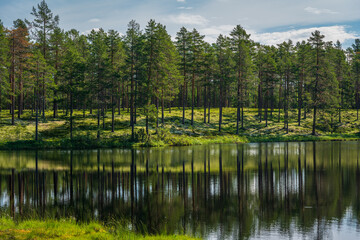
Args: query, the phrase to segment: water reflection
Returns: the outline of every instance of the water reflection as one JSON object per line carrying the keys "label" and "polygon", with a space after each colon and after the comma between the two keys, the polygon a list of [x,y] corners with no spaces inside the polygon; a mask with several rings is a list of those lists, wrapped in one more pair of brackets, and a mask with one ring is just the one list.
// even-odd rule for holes
{"label": "water reflection", "polygon": [[315,142],[313,143],[278,143],[215,145],[158,149],[69,151],[19,151],[15,152],[7,151],[0,152],[0,215],[12,215],[15,219],[34,217],[75,217],[78,221],[126,219],[136,231],[154,233],[185,233],[206,238],[221,239],[278,238],[315,238],[319,239],[360,237],[360,199],[359,142]]}

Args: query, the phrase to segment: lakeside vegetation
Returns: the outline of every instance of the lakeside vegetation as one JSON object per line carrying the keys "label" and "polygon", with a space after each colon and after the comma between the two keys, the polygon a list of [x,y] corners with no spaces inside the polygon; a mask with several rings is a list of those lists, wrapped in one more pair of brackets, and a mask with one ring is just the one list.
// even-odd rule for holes
{"label": "lakeside vegetation", "polygon": [[0,239],[18,239],[16,240],[24,239],[100,239],[109,240],[113,239],[124,240],[165,240],[169,239],[180,240],[193,240],[198,239],[182,235],[160,235],[156,236],[137,234],[127,229],[121,224],[113,224],[109,226],[105,226],[96,222],[92,222],[84,224],[80,224],[73,220],[69,219],[55,220],[51,219],[45,220],[27,220],[16,222],[10,218],[2,217],[0,220]]}
{"label": "lakeside vegetation", "polygon": [[[223,132],[217,130],[219,109],[214,108],[211,112],[211,123],[203,123],[201,109],[194,109],[194,125],[187,124],[183,125],[181,119],[182,110],[172,108],[171,113],[167,110],[164,114],[164,123],[157,128],[154,121],[149,127],[151,134],[147,135],[145,131],[145,115],[138,112],[138,122],[135,128],[135,138],[131,139],[131,128],[129,124],[129,113],[123,112],[121,116],[116,115],[114,132],[111,131],[111,114],[106,115],[105,122],[105,130],[101,131],[101,139],[97,139],[96,116],[86,112],[85,118],[82,111],[75,111],[73,122],[73,136],[71,140],[69,129],[69,117],[64,113],[60,112],[58,117],[39,123],[39,141],[34,141],[34,134],[35,124],[29,111],[25,111],[21,120],[17,120],[14,126],[10,126],[11,116],[3,112],[0,116],[0,132],[2,137],[0,143],[0,149],[81,149],[123,147],[127,148],[149,146],[153,147],[195,145],[215,143],[234,143],[257,142],[292,141],[350,140],[359,140],[359,121],[356,121],[356,110],[344,111],[342,123],[326,121],[327,116],[321,116],[318,125],[318,136],[310,135],[312,120],[310,114],[300,127],[295,121],[290,121],[288,134],[284,131],[282,122],[275,116],[269,115],[268,127],[264,121],[260,122],[257,113],[257,109],[245,109],[246,115],[244,122],[248,127],[237,134],[233,134],[236,130],[236,123],[234,119],[236,108],[223,108]],[[296,117],[296,113],[290,115],[292,119]],[[186,114],[190,113],[191,109],[187,109]]]}

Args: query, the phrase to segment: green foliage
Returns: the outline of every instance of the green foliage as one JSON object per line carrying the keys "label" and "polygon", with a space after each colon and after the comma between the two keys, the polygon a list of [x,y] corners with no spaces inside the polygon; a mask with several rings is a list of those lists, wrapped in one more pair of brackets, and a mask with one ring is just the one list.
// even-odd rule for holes
{"label": "green foliage", "polygon": [[[250,134],[248,128],[267,133],[283,124],[282,133],[287,134],[300,129],[302,135],[312,123],[307,119],[313,115],[313,134],[327,134],[333,132],[349,132],[358,123],[347,123],[347,111],[360,108],[360,41],[356,39],[352,49],[343,50],[340,43],[325,42],[319,31],[315,31],[308,40],[295,44],[290,40],[274,46],[266,46],[253,42],[249,34],[238,24],[228,36],[219,35],[215,44],[205,43],[204,36],[196,29],[188,30],[183,26],[173,42],[164,25],[151,19],[143,31],[135,20],[129,22],[126,35],[122,38],[116,30],[105,31],[101,28],[85,35],[74,29],[64,32],[59,26],[59,16],[54,16],[45,1],[41,1],[32,11],[33,21],[14,20],[14,30],[7,30],[0,22],[0,108],[13,108],[11,123],[15,125],[15,113],[30,126],[37,118],[44,129],[51,119],[45,117],[46,110],[52,110],[54,121],[62,119],[62,126],[40,130],[38,137],[57,141],[54,147],[78,145],[70,141],[59,144],[59,138],[71,136],[85,136],[84,131],[88,130],[90,138],[109,146],[125,146],[144,143],[148,145],[189,144],[200,142],[187,139],[174,139],[160,134],[160,127],[171,130],[170,135],[182,133],[189,137],[217,136],[214,121],[225,134]],[[12,131],[5,140],[27,139],[33,127],[25,130]],[[163,113],[172,107],[182,107],[182,111],[177,111],[177,115]],[[10,44],[16,32],[20,34],[22,41],[14,41],[19,45]],[[144,137],[135,132],[145,127],[148,137]],[[27,27],[31,26],[33,41],[29,41]],[[109,132],[110,119],[112,132],[116,138],[111,139]],[[132,140],[128,143],[120,142],[130,136]],[[92,140],[82,139],[87,147]],[[74,109],[83,113],[72,116]],[[238,108],[236,112],[226,110],[234,107]],[[299,128],[293,130],[295,120]],[[90,109],[91,121],[87,114]],[[187,111],[186,107],[191,107],[191,112]],[[358,112],[355,121],[359,121]],[[60,136],[54,137],[56,131]],[[32,110],[31,114],[23,113]],[[252,109],[248,112],[243,108]]]}
{"label": "green foliage", "polygon": [[115,223],[108,226],[97,222],[93,222],[80,224],[76,223],[75,220],[69,219],[53,220],[55,219],[47,219],[43,221],[37,220],[28,220],[16,222],[11,219],[3,216],[0,220],[0,238],[3,239],[109,239],[128,240],[126,239],[161,240],[173,239],[184,240],[190,240],[194,238],[183,235],[174,235],[170,236],[162,235],[154,236],[137,234],[125,227],[127,225],[121,222]]}

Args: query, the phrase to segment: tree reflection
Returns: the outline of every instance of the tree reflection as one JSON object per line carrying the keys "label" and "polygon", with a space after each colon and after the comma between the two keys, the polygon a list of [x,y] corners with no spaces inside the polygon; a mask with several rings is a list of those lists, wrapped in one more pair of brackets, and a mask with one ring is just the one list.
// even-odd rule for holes
{"label": "tree reflection", "polygon": [[[94,219],[107,222],[116,219],[129,220],[132,228],[139,232],[158,233],[185,233],[205,237],[215,233],[217,238],[230,238],[234,236],[245,239],[268,232],[275,232],[285,239],[296,235],[320,239],[331,237],[331,228],[336,222],[338,229],[347,221],[352,221],[359,227],[360,213],[360,188],[359,143],[314,143],[273,143],[238,145],[215,145],[165,150],[160,154],[159,150],[132,150],[121,152],[117,150],[98,150],[86,153],[75,151],[51,153],[45,152],[28,152],[28,159],[21,158],[21,164],[34,167],[17,168],[0,157],[2,168],[0,172],[0,194],[1,214],[9,214],[16,219],[47,216],[56,218],[74,217],[79,221],[90,221]],[[120,160],[118,154],[124,154]]]}

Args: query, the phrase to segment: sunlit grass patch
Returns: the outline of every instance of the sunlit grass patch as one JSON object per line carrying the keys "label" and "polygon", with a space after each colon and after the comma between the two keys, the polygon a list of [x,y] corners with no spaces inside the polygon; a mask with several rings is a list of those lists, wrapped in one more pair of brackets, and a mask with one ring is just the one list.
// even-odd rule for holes
{"label": "sunlit grass patch", "polygon": [[84,223],[79,224],[74,220],[69,219],[55,220],[51,219],[41,220],[27,220],[15,222],[11,219],[3,216],[0,220],[0,239],[52,239],[106,239],[113,240],[111,239],[128,240],[132,239],[157,240],[166,240],[170,239],[187,240],[196,239],[191,237],[183,235],[172,235],[168,236],[164,235],[158,235],[152,236],[147,234],[145,235],[138,234],[124,227],[121,223],[117,223],[107,226],[96,222]]}
{"label": "sunlit grass patch", "polygon": [[[145,136],[145,117],[141,108],[137,110],[137,121],[135,127],[136,139],[131,139],[130,117],[127,109],[121,109],[120,116],[116,111],[114,125],[114,132],[112,132],[111,119],[111,111],[106,112],[105,119],[101,115],[99,127],[96,110],[91,113],[75,110],[73,116],[73,140],[70,139],[70,133],[69,114],[64,111],[60,111],[57,118],[53,118],[51,110],[46,112],[46,121],[39,117],[39,141],[35,143],[35,117],[29,110],[25,111],[21,119],[16,119],[15,126],[11,125],[11,115],[6,111],[0,112],[0,149],[31,149],[40,148],[44,149],[51,148],[79,148],[84,149],[88,148],[115,147],[134,147],[145,146],[158,147],[172,145],[192,145],[214,143],[227,143],[273,141],[297,141],[359,139],[359,134],[360,121],[356,121],[356,110],[343,110],[340,122],[332,116],[325,112],[320,112],[317,124],[317,136],[311,136],[312,124],[311,111],[307,112],[305,119],[302,112],[300,127],[297,121],[297,113],[296,108],[289,112],[289,130],[287,134],[284,128],[284,117],[283,112],[276,109],[268,114],[267,127],[263,112],[260,118],[257,109],[248,108],[244,109],[244,130],[239,125],[239,134],[236,134],[236,108],[223,108],[222,129],[219,133],[219,108],[211,108],[210,123],[206,114],[205,124],[203,108],[194,108],[194,122],[191,126],[191,109],[187,107],[185,115],[185,124],[182,123],[182,108],[174,108],[164,110],[164,125],[161,120],[161,114],[159,113],[159,125],[157,129],[155,119],[149,121],[149,135]],[[100,134],[99,140],[97,136],[98,130]]]}

